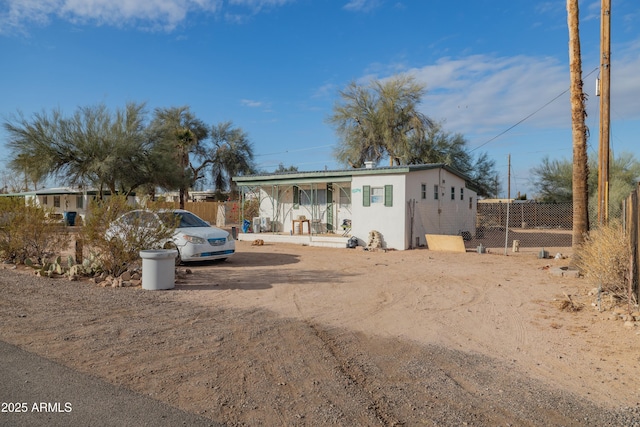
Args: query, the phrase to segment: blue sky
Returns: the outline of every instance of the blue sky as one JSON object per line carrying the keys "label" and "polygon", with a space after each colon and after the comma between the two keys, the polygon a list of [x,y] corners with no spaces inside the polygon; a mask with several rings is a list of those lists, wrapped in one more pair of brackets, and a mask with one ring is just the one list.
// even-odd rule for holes
{"label": "blue sky", "polygon": [[[28,115],[57,108],[70,115],[78,107],[103,103],[115,110],[130,101],[146,103],[150,113],[154,108],[189,105],[195,115],[210,125],[229,120],[247,132],[254,145],[258,167],[272,172],[279,163],[304,170],[339,169],[332,155],[338,137],[326,122],[339,93],[351,81],[365,83],[369,78],[383,79],[399,73],[411,73],[428,88],[420,108],[433,119],[445,121],[445,130],[464,135],[474,153],[486,152],[494,159],[503,182],[503,197],[507,188],[507,155],[512,154],[511,196],[519,191],[533,196],[529,172],[545,157],[570,159],[572,152],[569,95],[567,14],[565,1],[493,0],[442,1],[402,0],[0,0],[0,49],[3,59],[0,69],[0,116],[4,120],[19,110]],[[640,8],[636,0],[612,0],[612,46],[611,145],[613,152],[630,151],[640,157],[636,147],[640,134],[640,36],[639,32]],[[589,154],[598,155],[598,99],[594,93],[599,64],[600,1],[580,1],[582,54],[591,133]],[[0,129],[0,158],[7,158],[6,134]],[[526,121],[504,132],[532,114]]]}

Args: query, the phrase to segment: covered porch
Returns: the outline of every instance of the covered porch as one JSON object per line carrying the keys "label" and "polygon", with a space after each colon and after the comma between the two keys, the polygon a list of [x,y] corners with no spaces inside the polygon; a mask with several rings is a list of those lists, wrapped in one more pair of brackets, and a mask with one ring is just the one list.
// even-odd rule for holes
{"label": "covered porch", "polygon": [[350,235],[352,215],[351,202],[351,176],[346,173],[292,173],[235,177],[241,193],[242,217],[248,220],[240,228],[238,238],[242,240],[286,241],[317,246],[336,246],[344,247]]}

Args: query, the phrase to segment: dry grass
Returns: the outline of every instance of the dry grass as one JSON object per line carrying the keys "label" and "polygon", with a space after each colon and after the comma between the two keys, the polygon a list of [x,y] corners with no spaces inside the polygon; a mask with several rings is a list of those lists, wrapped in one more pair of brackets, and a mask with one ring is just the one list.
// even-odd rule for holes
{"label": "dry grass", "polygon": [[607,292],[619,299],[626,299],[628,295],[628,279],[631,251],[629,239],[620,223],[614,222],[591,231],[584,242],[575,252],[576,265],[581,271],[585,278],[597,286],[602,286],[603,291]]}
{"label": "dry grass", "polygon": [[576,312],[582,310],[584,307],[584,305],[575,301],[571,298],[571,295],[565,294],[566,299],[560,301],[559,304],[559,309],[562,311],[572,312]]}

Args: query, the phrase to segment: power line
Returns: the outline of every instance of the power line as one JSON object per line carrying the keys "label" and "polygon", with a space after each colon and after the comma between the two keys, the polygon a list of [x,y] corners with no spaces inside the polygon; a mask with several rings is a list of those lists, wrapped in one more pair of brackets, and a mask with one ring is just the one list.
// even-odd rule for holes
{"label": "power line", "polygon": [[[569,88],[564,91],[546,103],[542,106],[519,121],[505,130],[485,142],[469,151],[472,152],[488,144],[501,136],[505,134],[537,113],[543,109],[568,92],[571,89]],[[583,79],[589,76],[600,69],[597,66],[595,69],[585,76],[584,75]]]}
{"label": "power line", "polygon": [[335,145],[333,144],[327,144],[329,145],[325,145],[310,147],[303,148],[292,150],[285,150],[285,151],[269,153],[259,154],[254,155],[254,157],[260,157],[274,155],[293,153],[311,150],[321,148],[333,147]]}

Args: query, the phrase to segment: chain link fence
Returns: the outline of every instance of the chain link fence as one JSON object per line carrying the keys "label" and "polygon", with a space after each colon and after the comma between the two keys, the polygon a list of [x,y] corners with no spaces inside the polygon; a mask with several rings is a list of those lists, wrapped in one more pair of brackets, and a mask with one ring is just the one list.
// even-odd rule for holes
{"label": "chain link fence", "polygon": [[551,248],[555,249],[568,248],[572,246],[572,226],[573,212],[571,203],[541,203],[526,201],[509,203],[497,202],[479,202],[477,206],[477,214],[475,235],[464,236],[467,248],[475,248],[481,245],[486,248]]}

